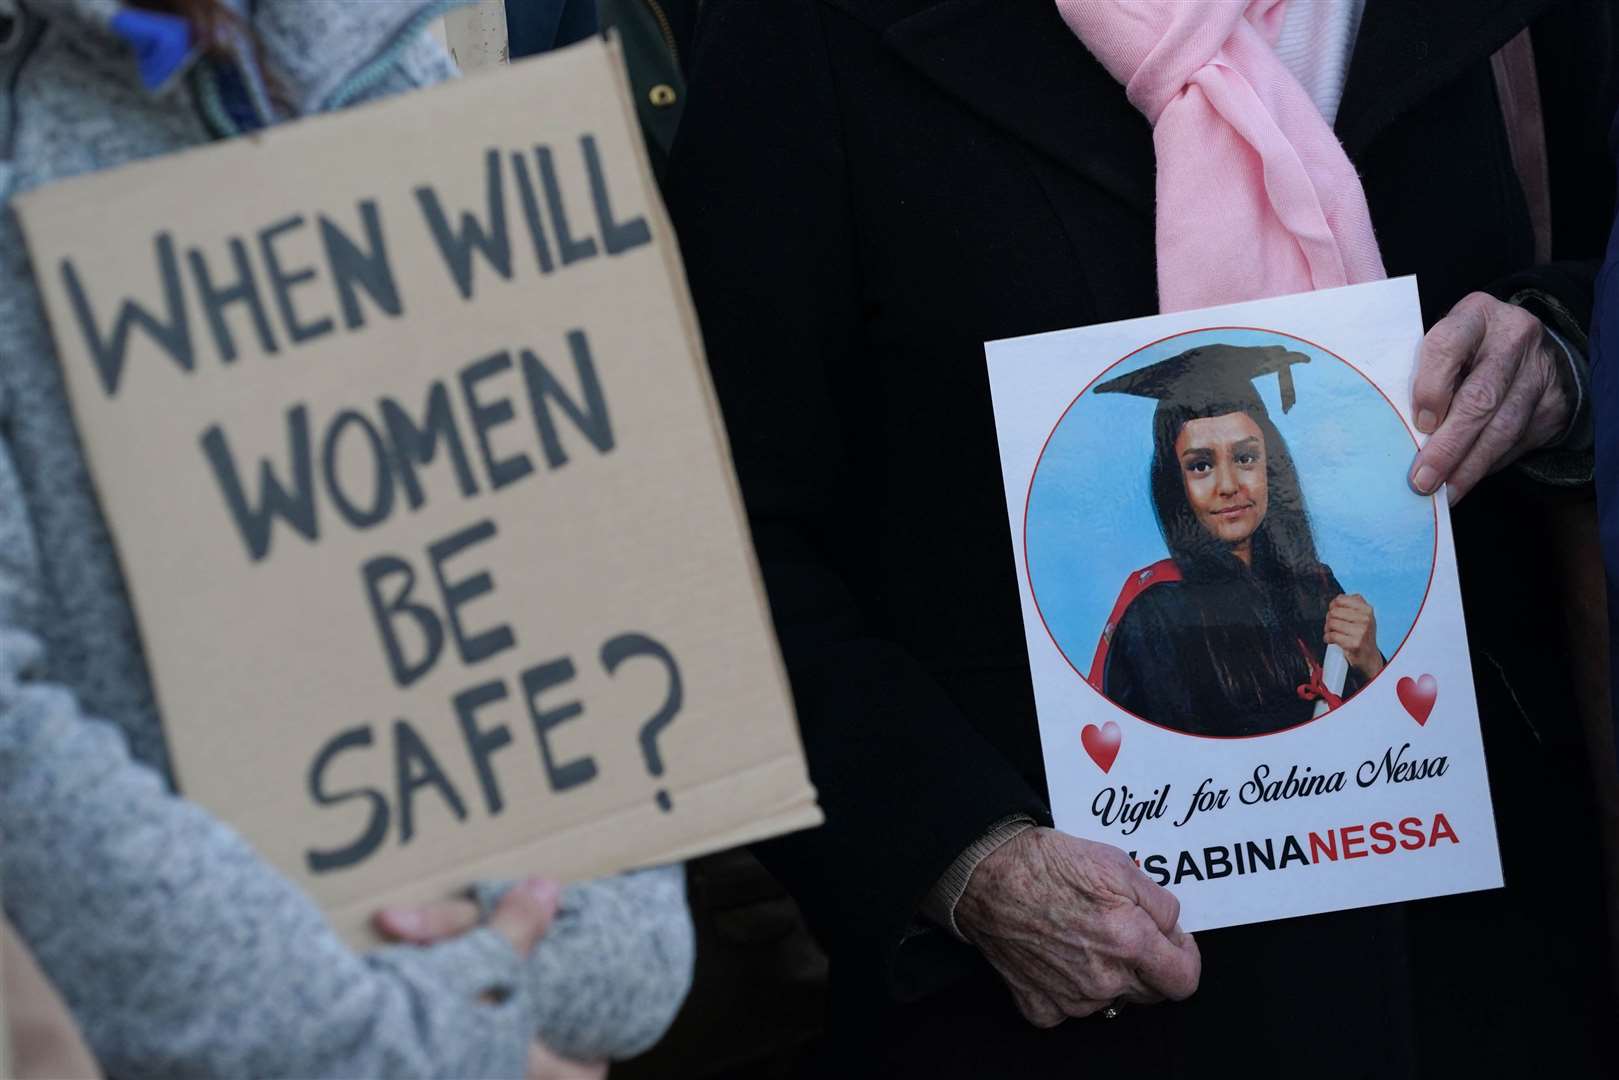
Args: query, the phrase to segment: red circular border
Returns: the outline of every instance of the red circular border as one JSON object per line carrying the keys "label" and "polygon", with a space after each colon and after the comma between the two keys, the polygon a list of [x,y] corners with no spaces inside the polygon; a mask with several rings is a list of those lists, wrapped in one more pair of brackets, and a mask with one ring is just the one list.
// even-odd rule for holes
{"label": "red circular border", "polygon": [[[1145,350],[1175,338],[1216,331],[1242,330],[1275,335],[1303,343],[1333,357],[1354,371],[1387,403],[1411,438],[1414,449],[1421,449],[1404,416],[1378,385],[1355,365],[1326,347],[1297,335],[1262,327],[1229,325],[1219,325],[1181,331],[1144,344],[1121,357],[1097,374],[1065,407],[1044,442],[1031,472],[1026,493],[1022,537],[1024,577],[1037,614],[1046,633],[1059,654],[1085,685],[1116,710],[1159,729],[1183,736],[1224,742],[1269,737],[1297,731],[1341,710],[1336,709],[1297,725],[1276,731],[1245,735],[1217,736],[1187,732],[1157,723],[1123,708],[1090,684],[1052,632],[1038,601],[1028,554],[1029,508],[1032,498],[1032,487],[1049,444],[1073,407],[1110,371]],[[1356,694],[1357,698],[1392,668],[1420,620],[1430,594],[1437,565],[1438,535],[1437,494],[1429,496],[1434,522],[1433,534],[1434,544],[1422,603],[1409,629],[1381,672]]]}

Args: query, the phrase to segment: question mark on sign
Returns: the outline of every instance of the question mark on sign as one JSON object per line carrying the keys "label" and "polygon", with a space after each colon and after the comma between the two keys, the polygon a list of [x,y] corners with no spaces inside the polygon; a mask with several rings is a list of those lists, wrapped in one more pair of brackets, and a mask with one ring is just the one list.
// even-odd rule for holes
{"label": "question mark on sign", "polygon": [[[626,660],[638,656],[649,656],[661,662],[666,670],[669,682],[666,698],[656,713],[642,725],[639,735],[640,745],[649,775],[660,778],[664,772],[663,759],[657,743],[661,734],[673,721],[683,703],[683,688],[678,666],[669,650],[648,636],[636,633],[625,633],[604,643],[601,652],[602,662],[610,676]],[[672,799],[665,789],[659,787],[655,798],[660,809],[665,812],[672,811]]]}

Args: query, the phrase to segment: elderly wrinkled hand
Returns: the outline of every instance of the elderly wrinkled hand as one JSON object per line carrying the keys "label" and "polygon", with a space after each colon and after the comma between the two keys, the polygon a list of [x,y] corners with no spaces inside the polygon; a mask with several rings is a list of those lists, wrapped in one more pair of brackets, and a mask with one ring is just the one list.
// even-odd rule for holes
{"label": "elderly wrinkled hand", "polygon": [[1002,975],[1023,1015],[1036,1026],[1051,1027],[1070,1017],[1085,1017],[1118,1002],[1146,1003],[1187,998],[1196,990],[1202,966],[1195,940],[1178,927],[1179,903],[1173,895],[1149,879],[1122,850],[1047,829],[1033,827],[1007,842],[980,863],[956,907],[955,918],[962,933]]}
{"label": "elderly wrinkled hand", "polygon": [[1450,502],[1456,503],[1482,479],[1529,452],[1547,445],[1565,431],[1572,416],[1575,398],[1572,372],[1540,320],[1529,312],[1480,292],[1464,297],[1451,312],[1432,327],[1423,340],[1411,402],[1418,430],[1431,436],[1417,456],[1409,475],[1412,488],[1427,495],[1448,482]]}

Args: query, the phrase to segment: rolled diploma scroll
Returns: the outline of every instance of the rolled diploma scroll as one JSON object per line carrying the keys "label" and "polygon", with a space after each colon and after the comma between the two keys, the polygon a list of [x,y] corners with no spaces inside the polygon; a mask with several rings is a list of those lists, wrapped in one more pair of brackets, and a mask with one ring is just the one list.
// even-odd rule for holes
{"label": "rolled diploma scroll", "polygon": [[[1333,695],[1341,697],[1346,680],[1349,666],[1346,655],[1338,644],[1328,644],[1323,661],[1322,680],[1325,686]],[[1317,719],[1331,709],[1326,698],[1317,700],[1312,717]]]}

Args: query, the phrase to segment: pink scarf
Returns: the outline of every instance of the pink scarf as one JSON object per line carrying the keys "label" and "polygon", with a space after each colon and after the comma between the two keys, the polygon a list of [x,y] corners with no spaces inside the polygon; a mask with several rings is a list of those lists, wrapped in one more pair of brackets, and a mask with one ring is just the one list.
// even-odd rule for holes
{"label": "pink scarf", "polygon": [[1363,190],[1345,152],[1315,105],[1273,50],[1287,0],[1188,2],[1181,0],[1056,0],[1061,17],[1125,90],[1130,101],[1153,125],[1157,172],[1156,238],[1160,311],[1167,312],[1352,284],[1385,277]]}

